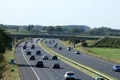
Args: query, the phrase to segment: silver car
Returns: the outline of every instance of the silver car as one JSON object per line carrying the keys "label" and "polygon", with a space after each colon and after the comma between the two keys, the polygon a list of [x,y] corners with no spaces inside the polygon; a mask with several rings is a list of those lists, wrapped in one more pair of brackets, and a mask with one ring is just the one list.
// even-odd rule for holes
{"label": "silver car", "polygon": [[70,80],[68,79],[72,80],[76,80],[76,77],[73,71],[67,71],[64,75],[64,79],[66,80]]}

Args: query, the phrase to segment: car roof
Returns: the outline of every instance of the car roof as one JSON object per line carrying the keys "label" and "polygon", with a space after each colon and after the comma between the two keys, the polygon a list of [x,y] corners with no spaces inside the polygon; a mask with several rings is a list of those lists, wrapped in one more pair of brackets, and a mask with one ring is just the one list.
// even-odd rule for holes
{"label": "car roof", "polygon": [[39,51],[41,50],[36,50]]}

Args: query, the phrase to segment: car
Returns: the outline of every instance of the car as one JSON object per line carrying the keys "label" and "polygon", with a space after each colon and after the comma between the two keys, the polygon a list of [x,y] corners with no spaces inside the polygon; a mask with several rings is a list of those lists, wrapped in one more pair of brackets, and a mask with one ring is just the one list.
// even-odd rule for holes
{"label": "car", "polygon": [[26,41],[24,45],[27,45],[28,42]]}
{"label": "car", "polygon": [[31,49],[34,49],[35,47],[36,46],[32,44]]}
{"label": "car", "polygon": [[55,43],[55,45],[58,45],[58,43]]}
{"label": "car", "polygon": [[35,56],[33,55],[31,56],[30,56],[29,60],[35,60]]}
{"label": "car", "polygon": [[70,51],[73,49],[71,47],[67,47],[67,50]]}
{"label": "car", "polygon": [[55,48],[57,48],[57,45],[54,45]]}
{"label": "car", "polygon": [[36,51],[36,55],[41,55],[41,51]]}
{"label": "car", "polygon": [[80,51],[75,51],[75,54],[80,54]]}
{"label": "car", "polygon": [[47,44],[47,41],[44,42]]}
{"label": "car", "polygon": [[60,67],[59,63],[53,63],[52,68],[54,68],[59,69]]}
{"label": "car", "polygon": [[40,39],[37,39],[36,42],[40,41]]}
{"label": "car", "polygon": [[36,66],[37,67],[43,68],[44,66],[43,61],[37,61]]}
{"label": "car", "polygon": [[53,55],[52,58],[52,60],[58,60],[58,59],[57,55]]}
{"label": "car", "polygon": [[104,80],[104,78],[95,78],[95,80]]}
{"label": "car", "polygon": [[59,47],[59,50],[62,50],[62,47]]}
{"label": "car", "polygon": [[52,43],[49,39],[49,44],[53,44]]}
{"label": "car", "polygon": [[23,49],[26,49],[26,45],[25,46],[24,44]]}
{"label": "car", "polygon": [[64,79],[67,80],[76,80],[76,77],[73,71],[67,71],[64,75]]}
{"label": "car", "polygon": [[43,60],[48,60],[49,59],[48,56],[44,55],[42,57]]}
{"label": "car", "polygon": [[27,55],[31,55],[31,51],[29,51],[25,54]]}
{"label": "car", "polygon": [[54,47],[56,47],[57,49],[58,43],[55,43]]}
{"label": "car", "polygon": [[120,65],[114,65],[112,68],[113,71],[120,72]]}

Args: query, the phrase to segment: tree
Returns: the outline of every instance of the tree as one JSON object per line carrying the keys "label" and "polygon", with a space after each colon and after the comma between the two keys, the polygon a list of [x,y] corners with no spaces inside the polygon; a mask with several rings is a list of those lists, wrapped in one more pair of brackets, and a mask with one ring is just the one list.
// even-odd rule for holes
{"label": "tree", "polygon": [[12,41],[10,37],[2,30],[0,28],[0,53],[4,53],[6,49],[11,49],[12,47]]}
{"label": "tree", "polygon": [[33,25],[28,25],[26,28],[27,31],[30,32],[31,32],[34,27]]}
{"label": "tree", "polygon": [[47,29],[48,33],[49,32],[55,31],[55,27],[49,26]]}
{"label": "tree", "polygon": [[63,32],[63,28],[60,26],[56,26],[56,31],[59,32]]}
{"label": "tree", "polygon": [[6,26],[2,24],[0,24],[0,29],[5,30],[6,28]]}
{"label": "tree", "polygon": [[19,27],[16,27],[16,31],[19,32]]}

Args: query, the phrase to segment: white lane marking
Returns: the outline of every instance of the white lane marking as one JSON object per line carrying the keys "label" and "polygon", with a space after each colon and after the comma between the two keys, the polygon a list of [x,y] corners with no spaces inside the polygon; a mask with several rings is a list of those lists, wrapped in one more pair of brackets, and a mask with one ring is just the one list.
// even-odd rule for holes
{"label": "white lane marking", "polygon": [[[34,73],[38,80],[41,80],[35,70],[30,66],[30,67]],[[21,51],[24,58],[29,65],[30,65],[30,64],[25,57],[23,53],[24,53],[21,47]]]}

